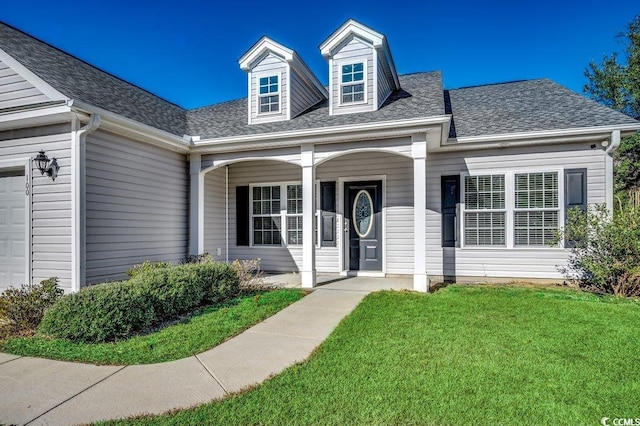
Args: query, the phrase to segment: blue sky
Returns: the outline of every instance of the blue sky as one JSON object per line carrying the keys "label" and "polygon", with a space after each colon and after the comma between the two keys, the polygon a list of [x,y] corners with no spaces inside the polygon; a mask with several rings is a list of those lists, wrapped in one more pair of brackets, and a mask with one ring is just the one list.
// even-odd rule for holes
{"label": "blue sky", "polygon": [[5,1],[0,10],[0,19],[88,62],[184,107],[191,108],[246,96],[246,77],[236,61],[261,35],[267,35],[298,52],[321,81],[327,83],[328,67],[318,48],[319,44],[348,18],[353,18],[386,35],[399,73],[441,70],[446,88],[546,77],[580,93],[586,80],[582,74],[589,62],[623,47],[616,36],[640,10],[639,0],[575,1],[520,0],[504,1],[384,1],[312,2],[202,1],[197,0],[163,1],[110,0],[105,2],[23,1]]}

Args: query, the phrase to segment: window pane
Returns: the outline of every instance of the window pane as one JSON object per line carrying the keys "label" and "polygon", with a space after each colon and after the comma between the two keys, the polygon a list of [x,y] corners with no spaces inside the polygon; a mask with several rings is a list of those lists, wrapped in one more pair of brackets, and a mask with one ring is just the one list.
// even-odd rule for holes
{"label": "window pane", "polygon": [[353,76],[353,81],[362,81],[363,79],[363,73],[361,72],[357,73],[354,73]]}
{"label": "window pane", "polygon": [[349,65],[343,65],[342,68],[342,74],[351,73],[353,69],[353,65],[351,64],[347,64]]}
{"label": "window pane", "polygon": [[501,246],[505,245],[506,241],[505,222],[505,212],[465,212],[464,216],[465,230],[465,245],[474,246],[496,245]]}
{"label": "window pane", "polygon": [[260,77],[259,83],[261,86],[269,84],[268,83],[268,78],[266,77],[262,77],[261,79]]}
{"label": "window pane", "polygon": [[355,63],[357,64],[353,64],[353,71],[356,72],[362,72],[363,70],[363,63]]}
{"label": "window pane", "polygon": [[278,77],[276,76],[273,76],[269,77],[269,83],[272,84],[277,84],[278,82]]}

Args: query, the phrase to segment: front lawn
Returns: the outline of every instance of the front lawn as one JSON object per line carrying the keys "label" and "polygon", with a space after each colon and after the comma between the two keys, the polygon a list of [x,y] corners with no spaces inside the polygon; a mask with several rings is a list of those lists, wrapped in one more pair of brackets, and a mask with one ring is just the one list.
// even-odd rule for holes
{"label": "front lawn", "polygon": [[304,293],[299,290],[281,289],[241,296],[220,304],[204,308],[174,324],[152,333],[133,337],[129,339],[112,343],[87,344],[81,343],[74,343],[64,339],[57,339],[38,336],[8,339],[0,349],[2,351],[18,355],[42,357],[61,360],[102,364],[126,365],[156,363],[184,358],[207,350],[263,320],[303,297]]}
{"label": "front lawn", "polygon": [[599,424],[602,418],[640,418],[640,304],[636,301],[607,298],[565,290],[486,286],[452,286],[430,295],[394,292],[383,292],[370,295],[347,317],[309,360],[288,370],[250,391],[219,401],[167,415],[120,421],[113,424],[239,424],[437,424]]}

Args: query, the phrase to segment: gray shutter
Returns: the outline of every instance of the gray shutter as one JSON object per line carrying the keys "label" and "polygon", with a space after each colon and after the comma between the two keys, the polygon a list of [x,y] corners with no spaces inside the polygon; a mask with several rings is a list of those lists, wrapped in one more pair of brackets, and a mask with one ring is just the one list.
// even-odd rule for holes
{"label": "gray shutter", "polygon": [[[565,169],[565,222],[568,217],[568,211],[573,208],[579,208],[585,213],[587,209],[587,169],[583,168],[579,169]],[[571,247],[575,246],[575,241],[566,238],[565,243],[565,247]]]}
{"label": "gray shutter", "polygon": [[322,247],[336,247],[336,182],[320,182],[321,219],[320,238]]}
{"label": "gray shutter", "polygon": [[441,176],[441,183],[442,217],[442,247],[456,247],[457,239],[456,231],[457,225],[456,207],[460,200],[460,194],[459,190],[460,186],[460,176],[455,175],[453,176]]}
{"label": "gray shutter", "polygon": [[237,186],[236,191],[236,246],[249,246],[250,241],[249,236],[250,228],[249,223],[250,219],[249,202],[249,186]]}

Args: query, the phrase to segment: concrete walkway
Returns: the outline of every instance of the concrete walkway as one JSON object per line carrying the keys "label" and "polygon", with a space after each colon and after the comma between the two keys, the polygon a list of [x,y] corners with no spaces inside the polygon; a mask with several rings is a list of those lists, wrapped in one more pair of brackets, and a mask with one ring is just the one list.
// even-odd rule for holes
{"label": "concrete walkway", "polygon": [[411,281],[405,279],[356,278],[347,280],[330,280],[307,296],[259,324],[218,346],[201,354],[180,360],[158,364],[127,366],[98,366],[18,356],[0,353],[0,424],[59,425],[85,423],[146,413],[159,413],[176,408],[184,408],[220,398],[259,383],[297,362],[305,360],[318,345],[327,337],[343,318],[354,309],[367,293],[384,288],[410,288]]}

